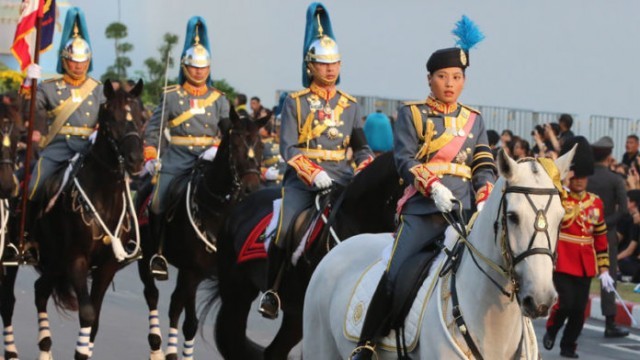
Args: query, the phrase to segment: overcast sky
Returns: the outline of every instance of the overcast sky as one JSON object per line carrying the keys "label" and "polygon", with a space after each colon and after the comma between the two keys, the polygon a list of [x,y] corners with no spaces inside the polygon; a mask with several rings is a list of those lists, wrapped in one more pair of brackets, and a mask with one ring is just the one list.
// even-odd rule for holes
{"label": "overcast sky", "polygon": [[[639,79],[637,66],[640,47],[640,3],[636,0],[542,0],[530,1],[484,0],[429,1],[425,0],[325,0],[343,58],[341,89],[354,94],[409,99],[424,98],[427,94],[425,62],[431,52],[439,48],[454,46],[454,39],[450,32],[457,20],[465,14],[475,21],[485,33],[486,39],[471,53],[466,88],[460,102],[549,111],[561,111],[585,115],[598,114],[638,118]],[[191,15],[201,15],[207,22],[212,48],[214,77],[225,79],[239,91],[260,96],[266,105],[273,105],[275,89],[296,89],[301,87],[300,68],[306,9],[311,1],[291,0],[134,0],[76,0],[70,2],[85,10],[94,48],[94,75],[98,77],[113,60],[112,42],[104,37],[105,26],[118,19],[118,2],[121,2],[121,21],[129,27],[129,42],[134,44],[133,69],[142,69],[142,61],[149,56],[156,56],[163,33],[170,32],[180,35],[180,48],[173,56],[178,58],[184,39],[185,25]]]}

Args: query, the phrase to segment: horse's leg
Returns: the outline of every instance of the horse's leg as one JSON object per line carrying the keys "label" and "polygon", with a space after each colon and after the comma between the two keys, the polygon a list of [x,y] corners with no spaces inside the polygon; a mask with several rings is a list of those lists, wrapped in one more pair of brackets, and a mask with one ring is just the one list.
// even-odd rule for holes
{"label": "horse's leg", "polygon": [[283,311],[283,319],[279,330],[276,336],[269,346],[265,350],[264,359],[282,359],[286,360],[291,349],[302,339],[302,330],[303,324],[301,311]]}
{"label": "horse's leg", "polygon": [[170,327],[165,360],[177,360],[178,358],[177,351],[178,353],[178,331],[179,319],[185,305],[186,299],[186,292],[187,280],[185,277],[185,271],[179,270],[175,288],[172,294],[170,304],[169,313]]}
{"label": "horse's leg", "polygon": [[184,290],[185,302],[184,306],[185,310],[185,316],[182,329],[184,338],[183,352],[182,357],[183,360],[193,360],[194,344],[198,326],[198,320],[196,312],[196,291],[199,284],[203,279],[201,276],[192,271],[183,270],[180,272],[185,274],[183,277],[179,278],[185,280]]}
{"label": "horse's leg", "polygon": [[89,350],[89,346],[92,329],[96,319],[96,314],[91,301],[87,284],[88,276],[88,262],[86,258],[80,256],[75,258],[70,267],[70,279],[78,301],[79,317],[80,328],[74,358],[76,360],[88,360],[90,355]]}
{"label": "horse's leg", "polygon": [[91,295],[91,303],[93,307],[95,318],[91,331],[88,353],[90,359],[92,356],[94,343],[99,327],[101,309],[106,292],[113,279],[114,276],[119,266],[114,260],[105,264],[92,273]]}
{"label": "horse's leg", "polygon": [[150,257],[144,256],[138,263],[138,273],[144,287],[144,295],[149,311],[149,328],[148,341],[150,348],[150,360],[159,360],[164,359],[164,354],[161,347],[162,345],[162,340],[161,329],[159,323],[158,305],[159,293],[148,267]]}
{"label": "horse's leg", "polygon": [[34,285],[35,291],[35,303],[38,314],[38,346],[40,351],[38,360],[48,360],[53,359],[51,351],[52,342],[47,310],[47,303],[53,289],[53,281],[46,274],[42,274],[36,281]]}
{"label": "horse's leg", "polygon": [[14,338],[12,320],[15,303],[14,287],[18,269],[16,265],[10,267],[5,267],[5,271],[0,289],[0,311],[4,327],[3,333],[4,341],[4,358],[7,360],[18,360],[18,353]]}
{"label": "horse's leg", "polygon": [[246,333],[248,318],[252,305],[253,300],[257,297],[259,291],[247,277],[237,277],[232,281],[230,280],[224,283],[220,282],[220,288],[221,304],[215,324],[214,336],[218,350],[225,359],[263,359],[263,349],[248,339]]}

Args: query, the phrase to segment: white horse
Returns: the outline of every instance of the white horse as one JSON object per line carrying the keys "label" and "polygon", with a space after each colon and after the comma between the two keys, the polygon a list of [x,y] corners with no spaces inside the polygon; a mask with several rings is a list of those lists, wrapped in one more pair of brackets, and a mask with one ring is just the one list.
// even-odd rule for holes
{"label": "white horse", "polygon": [[[457,265],[443,277],[437,277],[447,259],[443,254],[433,263],[431,273],[422,286],[434,290],[425,292],[428,303],[423,309],[416,345],[409,354],[412,358],[429,359],[510,359],[515,358],[538,359],[537,343],[530,319],[546,315],[557,296],[552,280],[553,260],[559,229],[564,212],[556,185],[567,174],[575,149],[545,166],[533,159],[517,163],[501,151],[497,161],[501,176],[466,240],[460,239]],[[314,273],[305,296],[303,340],[303,356],[304,360],[323,359],[346,359],[355,347],[354,338],[346,339],[347,328],[345,320],[352,295],[365,270],[380,258],[382,252],[393,240],[389,234],[363,234],[351,238],[333,249],[321,262]],[[456,322],[452,313],[452,278],[463,323]],[[396,353],[377,348],[379,359],[396,359]],[[358,311],[358,317],[366,312],[366,307]],[[555,175],[555,183],[549,175]]]}

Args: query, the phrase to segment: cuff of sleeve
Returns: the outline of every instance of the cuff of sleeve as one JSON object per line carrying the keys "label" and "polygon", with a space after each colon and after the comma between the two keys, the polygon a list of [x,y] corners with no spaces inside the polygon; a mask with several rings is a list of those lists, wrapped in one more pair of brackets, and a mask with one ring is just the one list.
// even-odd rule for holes
{"label": "cuff of sleeve", "polygon": [[373,157],[369,156],[368,158],[363,161],[356,167],[355,172],[357,174],[363,170],[365,168],[373,161]]}
{"label": "cuff of sleeve", "polygon": [[324,169],[318,165],[313,162],[308,158],[302,154],[298,154],[289,160],[287,163],[295,169],[299,178],[309,186],[311,186],[316,175]]}
{"label": "cuff of sleeve", "polygon": [[604,253],[598,253],[596,256],[597,267],[608,267],[610,266],[609,257],[607,252],[602,252]]}
{"label": "cuff of sleeve", "polygon": [[439,178],[432,173],[422,164],[412,167],[409,171],[415,176],[414,183],[414,187],[421,193],[425,196],[430,196],[431,186],[436,182],[440,182]]}
{"label": "cuff of sleeve", "polygon": [[156,159],[157,157],[157,150],[155,147],[151,146],[145,146],[143,152],[145,162],[149,160]]}
{"label": "cuff of sleeve", "polygon": [[476,192],[476,204],[480,203],[481,202],[486,201],[492,191],[494,187],[494,185],[490,182],[488,182]]}

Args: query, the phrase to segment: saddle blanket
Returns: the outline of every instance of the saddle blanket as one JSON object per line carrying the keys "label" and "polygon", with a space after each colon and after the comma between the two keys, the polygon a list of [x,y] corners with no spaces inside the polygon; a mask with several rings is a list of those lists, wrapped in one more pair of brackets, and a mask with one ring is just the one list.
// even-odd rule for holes
{"label": "saddle blanket", "polygon": [[[353,292],[348,305],[344,326],[344,334],[346,338],[354,342],[358,342],[367,310],[373,294],[386,267],[387,262],[383,262],[381,258],[372,263],[361,276]],[[424,310],[425,312],[429,293],[430,279],[427,279],[419,291],[409,313],[405,319],[404,330],[408,351],[412,351],[416,346],[418,341]],[[378,343],[380,348],[390,351],[396,351],[396,335],[393,329],[388,335]]]}

